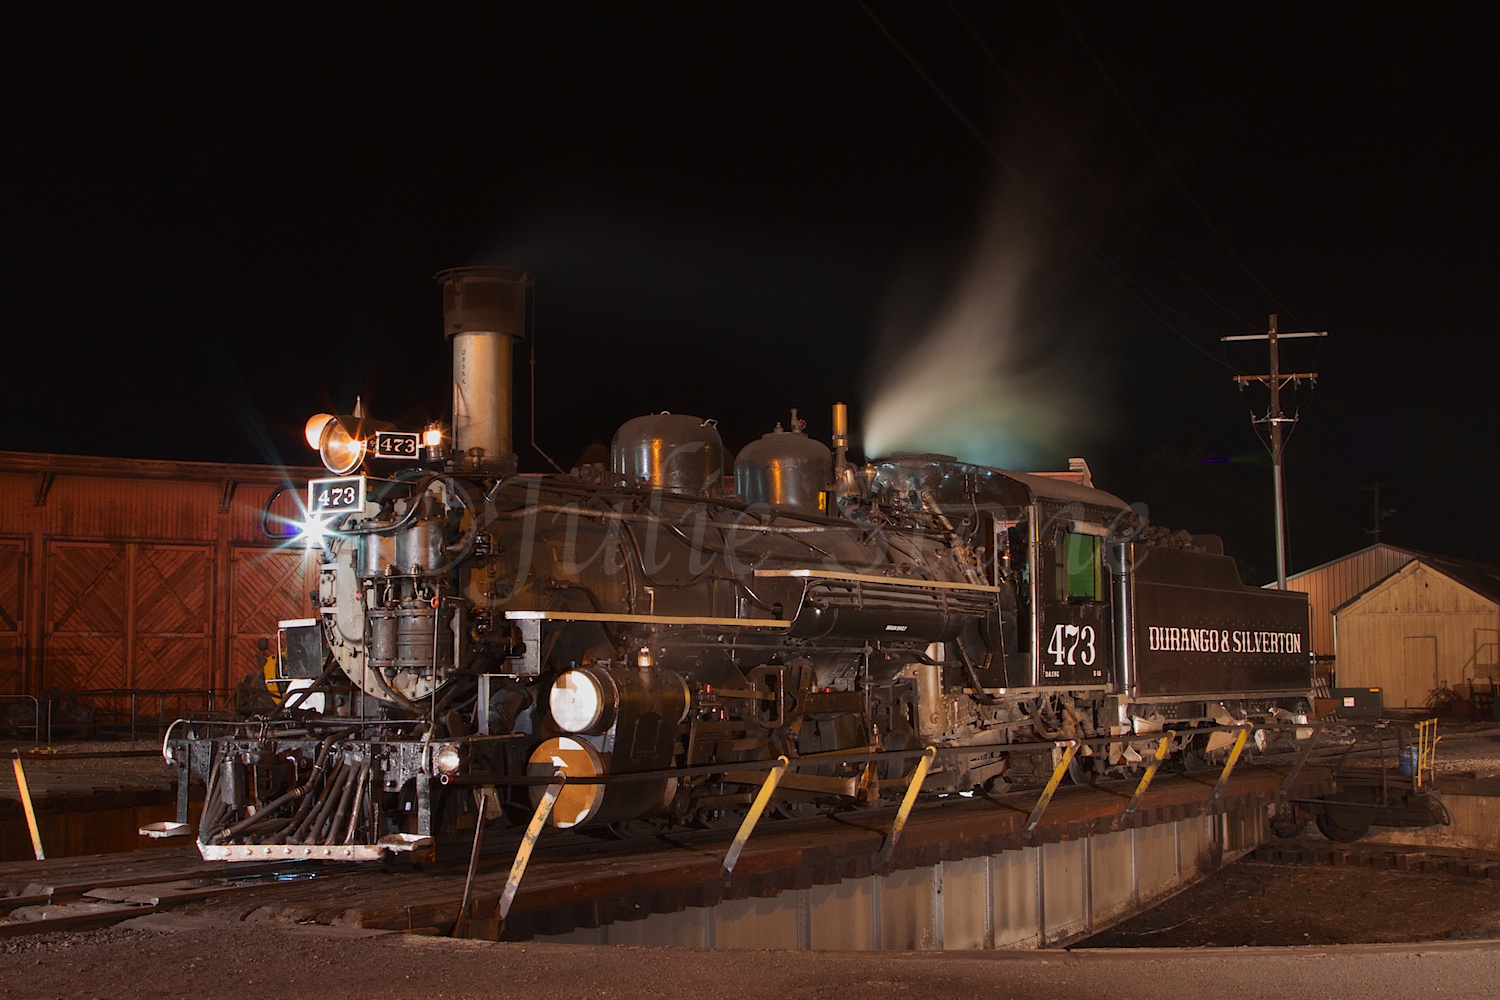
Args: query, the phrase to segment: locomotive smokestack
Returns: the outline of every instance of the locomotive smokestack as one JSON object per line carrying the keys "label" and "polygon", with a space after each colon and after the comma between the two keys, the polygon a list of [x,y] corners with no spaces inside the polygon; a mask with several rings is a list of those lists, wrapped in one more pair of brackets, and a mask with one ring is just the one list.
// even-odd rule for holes
{"label": "locomotive smokestack", "polygon": [[533,278],[528,272],[510,267],[478,266],[443,270],[434,276],[443,288],[444,332],[453,343],[453,431],[456,466],[506,475],[515,472],[516,462],[512,444],[512,342],[526,333],[526,297]]}

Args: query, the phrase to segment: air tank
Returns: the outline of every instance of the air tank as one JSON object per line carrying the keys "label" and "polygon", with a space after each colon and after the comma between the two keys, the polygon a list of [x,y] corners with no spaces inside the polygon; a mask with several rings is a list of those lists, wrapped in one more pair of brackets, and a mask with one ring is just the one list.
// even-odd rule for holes
{"label": "air tank", "polygon": [[612,469],[616,480],[630,486],[645,486],[677,493],[711,496],[723,493],[724,447],[719,434],[712,421],[688,415],[663,412],[635,418],[624,423],[615,434],[611,448]]}
{"label": "air tank", "polygon": [[827,509],[827,491],[833,480],[832,453],[828,447],[803,433],[804,422],[798,418],[793,408],[790,431],[778,423],[773,431],[752,442],[740,451],[734,466],[736,491],[744,502],[812,513],[825,513]]}

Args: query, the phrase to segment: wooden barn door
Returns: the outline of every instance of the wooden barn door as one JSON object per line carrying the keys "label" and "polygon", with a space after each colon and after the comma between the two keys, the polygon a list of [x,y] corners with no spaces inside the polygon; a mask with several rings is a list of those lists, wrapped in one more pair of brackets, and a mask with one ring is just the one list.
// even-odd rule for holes
{"label": "wooden barn door", "polygon": [[64,691],[127,689],[209,689],[211,682],[209,657],[212,638],[212,551],[209,545],[53,541],[48,544],[42,687]]}
{"label": "wooden barn door", "polygon": [[128,665],[129,687],[150,690],[190,689],[206,691],[212,687],[211,659],[213,558],[208,545],[142,545],[132,546],[133,597]]}
{"label": "wooden barn door", "polygon": [[280,620],[313,617],[315,612],[309,593],[317,588],[318,560],[301,547],[272,549],[237,545],[231,552],[228,683],[232,687],[248,674],[260,672],[264,657],[258,648],[258,640],[265,638],[274,654],[277,625]]}
{"label": "wooden barn door", "polygon": [[126,636],[129,611],[129,558],[125,543],[53,542],[46,546],[46,617],[40,687],[68,691],[128,687]]}
{"label": "wooden barn door", "polygon": [[1429,697],[1438,690],[1440,683],[1438,667],[1437,637],[1432,635],[1403,637],[1403,690],[1397,700],[1387,696],[1385,704],[1389,707],[1423,707]]}
{"label": "wooden barn door", "polygon": [[30,693],[25,690],[25,588],[27,577],[27,542],[21,539],[0,539],[0,694],[12,695]]}

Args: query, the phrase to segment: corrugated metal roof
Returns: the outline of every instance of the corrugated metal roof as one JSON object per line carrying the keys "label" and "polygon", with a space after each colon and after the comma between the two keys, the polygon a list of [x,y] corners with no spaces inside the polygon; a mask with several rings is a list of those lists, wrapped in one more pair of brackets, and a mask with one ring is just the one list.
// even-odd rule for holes
{"label": "corrugated metal roof", "polygon": [[1500,568],[1447,557],[1385,543],[1377,543],[1287,577],[1288,589],[1308,594],[1313,629],[1313,648],[1316,656],[1332,656],[1336,653],[1334,614],[1390,578],[1404,567],[1418,561],[1490,600],[1500,603]]}
{"label": "corrugated metal roof", "polygon": [[1398,578],[1420,566],[1442,575],[1485,601],[1500,607],[1500,569],[1464,560],[1457,560],[1431,556],[1420,556],[1410,561],[1399,571],[1376,581],[1357,594],[1353,595],[1332,610],[1332,614],[1336,616],[1343,613],[1387,586],[1394,585]]}
{"label": "corrugated metal roof", "polygon": [[1313,633],[1312,642],[1315,655],[1328,657],[1336,653],[1333,610],[1355,595],[1393,574],[1417,557],[1415,552],[1383,543],[1379,543],[1288,577],[1287,588],[1308,594]]}

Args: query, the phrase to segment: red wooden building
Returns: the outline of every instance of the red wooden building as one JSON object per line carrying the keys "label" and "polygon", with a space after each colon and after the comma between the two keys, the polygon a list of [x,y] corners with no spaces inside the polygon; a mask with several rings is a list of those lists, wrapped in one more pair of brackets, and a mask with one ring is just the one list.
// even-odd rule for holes
{"label": "red wooden building", "polygon": [[321,470],[0,452],[0,694],[42,696],[45,692],[194,690],[214,693],[219,703],[247,673],[259,671],[258,639],[274,639],[277,620],[308,615],[318,568],[299,543],[267,538],[261,527],[268,500],[283,486],[291,487],[276,500],[272,515],[296,516],[298,487]]}

